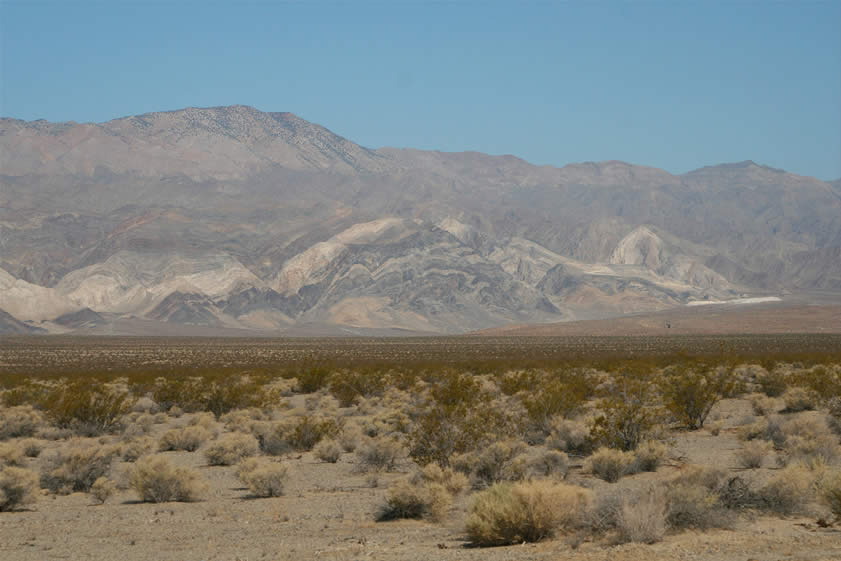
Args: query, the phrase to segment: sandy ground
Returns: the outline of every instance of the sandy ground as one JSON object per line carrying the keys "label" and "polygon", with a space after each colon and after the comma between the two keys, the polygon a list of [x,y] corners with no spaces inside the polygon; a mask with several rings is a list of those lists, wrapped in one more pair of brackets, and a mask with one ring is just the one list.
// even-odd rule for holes
{"label": "sandy ground", "polygon": [[[94,560],[308,560],[312,559],[405,561],[414,560],[637,560],[660,561],[693,560],[706,561],[841,560],[841,527],[819,528],[815,517],[793,518],[743,516],[733,530],[676,533],[653,545],[612,545],[606,541],[575,543],[562,536],[542,543],[482,549],[468,547],[462,528],[471,498],[460,496],[443,522],[404,521],[374,522],[374,515],[390,483],[402,477],[412,468],[407,461],[397,472],[381,474],[377,488],[369,484],[367,475],[356,468],[353,454],[344,454],[337,464],[321,463],[309,452],[283,458],[291,470],[285,497],[253,499],[234,474],[234,467],[207,466],[201,449],[196,452],[166,452],[175,464],[197,468],[211,486],[203,501],[191,503],[140,503],[132,490],[121,489],[103,505],[94,505],[89,495],[80,493],[64,496],[43,493],[38,502],[23,511],[0,513],[0,560],[38,561],[51,559]],[[734,433],[751,411],[745,400],[724,400],[710,416],[723,428],[717,437],[706,430],[673,435],[671,460],[656,473],[645,473],[621,479],[616,488],[630,488],[664,479],[688,462],[719,466],[738,471],[733,453],[741,446]],[[579,460],[573,459],[569,480],[599,489],[610,485],[581,472]],[[39,458],[28,458],[26,467],[36,470],[61,442],[50,442]],[[112,478],[120,482],[133,464],[118,461],[112,468]],[[153,436],[185,421],[185,417],[153,426]],[[774,468],[763,468],[752,475],[772,472]]]}

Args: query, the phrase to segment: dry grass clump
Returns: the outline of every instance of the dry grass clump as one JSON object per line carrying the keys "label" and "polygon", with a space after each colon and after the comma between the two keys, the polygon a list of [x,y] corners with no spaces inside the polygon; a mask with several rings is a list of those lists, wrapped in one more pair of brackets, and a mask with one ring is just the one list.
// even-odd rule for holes
{"label": "dry grass clump", "polygon": [[633,469],[635,461],[635,454],[631,452],[602,447],[597,450],[587,461],[586,465],[586,469],[595,476],[610,483],[616,482],[623,476],[630,473]]}
{"label": "dry grass clump", "polygon": [[239,433],[233,433],[222,438],[209,446],[204,453],[209,465],[233,465],[243,460],[244,458],[256,455],[259,451],[259,445],[257,439],[250,435]]}
{"label": "dry grass clump", "polygon": [[173,467],[165,456],[159,455],[145,456],[137,461],[130,477],[130,485],[143,501],[156,503],[173,501],[188,502],[197,500],[205,491],[207,486],[196,471],[189,468]]}
{"label": "dry grass clump", "polygon": [[335,439],[324,439],[317,444],[313,449],[314,455],[321,461],[329,463],[337,463],[343,452],[343,448]]}
{"label": "dry grass clump", "polygon": [[618,513],[617,524],[617,542],[626,543],[630,542],[651,544],[661,541],[666,531],[667,526],[666,522],[667,504],[663,494],[652,489],[648,492],[640,495],[633,501],[625,500]]}
{"label": "dry grass clump", "polygon": [[399,461],[406,457],[406,449],[397,439],[389,437],[381,437],[379,438],[368,438],[356,448],[355,454],[359,467],[364,471],[392,471],[396,466]]}
{"label": "dry grass clump", "polygon": [[12,443],[0,443],[0,465],[13,466],[20,466],[24,464],[25,455],[22,447],[16,442]]}
{"label": "dry grass clump", "polygon": [[376,515],[376,521],[382,521],[400,519],[424,519],[432,521],[438,521],[444,517],[452,502],[452,496],[445,486],[439,483],[421,480],[416,483],[405,479],[397,482],[388,489],[384,504],[380,508]]}
{"label": "dry grass clump", "polygon": [[159,451],[187,451],[191,452],[195,451],[204,443],[211,438],[210,432],[202,426],[197,424],[197,425],[174,429],[169,430],[163,434],[159,442]]}
{"label": "dry grass clump", "polygon": [[43,440],[32,438],[27,438],[18,441],[19,444],[25,456],[31,458],[37,458],[41,453],[45,444]]}
{"label": "dry grass clump", "polygon": [[73,492],[87,492],[98,478],[108,474],[117,451],[114,447],[71,442],[43,465],[41,476],[41,486],[55,493],[66,494]]}
{"label": "dry grass clump", "polygon": [[411,483],[418,485],[425,483],[436,483],[442,485],[451,495],[457,495],[465,490],[468,485],[468,478],[462,473],[456,471],[451,468],[442,468],[436,464],[428,464],[412,476]]}
{"label": "dry grass clump", "polygon": [[286,465],[257,458],[249,458],[241,463],[237,471],[237,476],[255,497],[277,497],[282,495],[288,478],[288,470]]}
{"label": "dry grass clump", "polygon": [[33,503],[37,500],[39,489],[38,476],[33,472],[29,470],[15,467],[4,467],[0,469],[0,512],[12,511],[25,505]]}
{"label": "dry grass clump", "polygon": [[44,425],[44,416],[30,405],[20,405],[16,406],[0,409],[0,440],[5,440],[13,438],[26,437],[34,436]]}
{"label": "dry grass clump", "polygon": [[93,484],[90,489],[90,494],[97,504],[103,504],[115,493],[116,489],[115,483],[106,477],[103,476],[98,478]]}
{"label": "dry grass clump", "polygon": [[641,444],[634,452],[634,461],[631,472],[655,472],[665,459],[669,448],[663,443],[659,441],[650,440]]}
{"label": "dry grass clump", "polygon": [[466,525],[466,532],[472,544],[480,546],[494,546],[538,541],[552,536],[557,532],[573,528],[581,522],[583,514],[592,500],[592,492],[579,487],[544,480],[514,483],[499,483],[477,494],[471,506]]}
{"label": "dry grass clump", "polygon": [[765,459],[772,450],[773,446],[770,442],[757,440],[753,440],[745,443],[742,449],[736,452],[736,456],[739,466],[746,469],[756,469],[761,467]]}

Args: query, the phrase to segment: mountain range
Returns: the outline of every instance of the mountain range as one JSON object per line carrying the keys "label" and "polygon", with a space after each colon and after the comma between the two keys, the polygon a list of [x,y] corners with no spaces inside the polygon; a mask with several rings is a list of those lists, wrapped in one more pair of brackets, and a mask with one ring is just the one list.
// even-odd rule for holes
{"label": "mountain range", "polygon": [[706,167],[680,175],[617,161],[578,163],[562,167],[536,166],[513,156],[364,147],[290,113],[265,113],[245,105],[143,114],[97,123],[0,120],[0,332],[182,333],[351,334],[456,333],[517,323],[541,323],[611,317],[634,312],[651,312],[706,301],[728,301],[753,296],[841,298],[841,181],[826,182],[747,161]]}

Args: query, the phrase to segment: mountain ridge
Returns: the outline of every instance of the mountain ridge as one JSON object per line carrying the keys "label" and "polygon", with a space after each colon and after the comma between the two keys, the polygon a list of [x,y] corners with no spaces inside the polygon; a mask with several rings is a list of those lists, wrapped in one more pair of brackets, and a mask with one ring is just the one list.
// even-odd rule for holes
{"label": "mountain ridge", "polygon": [[515,156],[393,148],[368,149],[290,113],[264,113],[246,105],[149,113],[92,124],[0,119],[0,306],[16,318],[60,329],[52,320],[86,308],[103,317],[134,317],[185,325],[194,320],[232,330],[288,331],[298,325],[334,325],[360,329],[455,333],[510,323],[582,319],[681,306],[693,300],[816,291],[841,292],[841,182],[828,183],[747,161],[703,167],[681,175],[615,160],[566,164],[562,167],[537,166]]}

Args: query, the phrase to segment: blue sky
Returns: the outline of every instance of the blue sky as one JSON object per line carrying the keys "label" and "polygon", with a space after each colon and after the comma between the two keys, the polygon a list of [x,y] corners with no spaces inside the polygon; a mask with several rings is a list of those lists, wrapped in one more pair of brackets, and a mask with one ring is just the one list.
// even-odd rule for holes
{"label": "blue sky", "polygon": [[706,165],[751,159],[757,162],[824,179],[841,178],[841,2],[573,2],[569,3],[405,2],[91,2],[1,1],[0,6],[0,115],[26,119],[101,121],[126,115],[193,106],[248,104],[265,111],[291,111],[368,147],[392,146],[516,155],[535,163],[561,165],[572,162],[618,159],[680,173]]}

